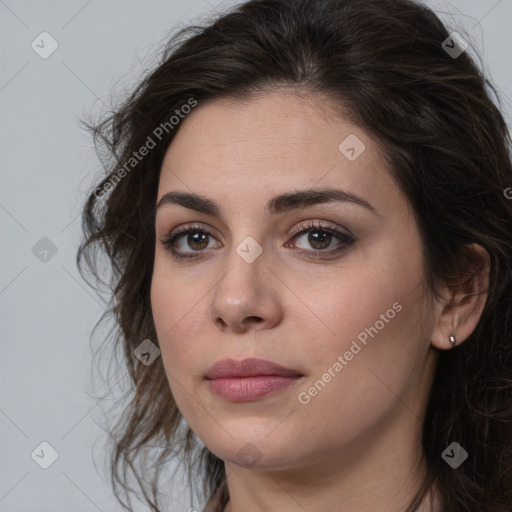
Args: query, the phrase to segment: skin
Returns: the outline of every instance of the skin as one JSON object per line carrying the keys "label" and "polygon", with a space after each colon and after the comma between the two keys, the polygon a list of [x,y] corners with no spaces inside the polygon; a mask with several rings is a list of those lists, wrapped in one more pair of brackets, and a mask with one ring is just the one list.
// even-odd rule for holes
{"label": "skin", "polygon": [[[215,200],[221,207],[222,219],[173,204],[159,207],[155,222],[156,240],[151,302],[162,358],[172,393],[185,419],[204,444],[225,462],[230,499],[225,511],[293,511],[394,512],[404,510],[426,469],[420,462],[419,433],[436,363],[437,349],[450,350],[449,335],[455,335],[459,345],[472,333],[479,319],[486,299],[470,293],[485,286],[485,277],[464,288],[446,289],[442,302],[433,299],[424,285],[420,235],[411,206],[392,179],[382,154],[370,135],[334,112],[325,98],[280,90],[267,93],[242,103],[233,99],[214,100],[197,107],[181,124],[163,162],[157,200],[170,191],[194,192]],[[251,357],[267,359],[300,371],[305,376],[296,385],[251,402],[233,404],[211,393],[204,373],[215,362],[225,358],[242,359]],[[340,187],[365,199],[378,213],[353,203],[330,202],[272,215],[264,209],[268,200],[277,194],[310,188]],[[298,394],[314,386],[364,329],[374,325],[396,302],[403,307],[368,342],[305,406],[298,399]],[[308,240],[308,232],[294,236],[292,229],[309,220],[354,235],[357,240],[333,258],[313,259],[299,254],[300,248],[313,253],[326,252],[344,242],[334,237],[323,246]],[[204,259],[176,261],[161,242],[176,227],[197,223],[212,235],[201,245],[190,245],[185,234],[174,246],[183,252],[202,252]],[[350,134],[355,134],[367,147],[355,161],[349,161],[337,147]],[[241,258],[235,248],[250,235],[264,251],[251,264]],[[251,442],[259,460],[247,467],[237,453]],[[445,307],[447,300],[467,299],[457,308]],[[487,253],[474,245],[475,254],[484,259]]]}

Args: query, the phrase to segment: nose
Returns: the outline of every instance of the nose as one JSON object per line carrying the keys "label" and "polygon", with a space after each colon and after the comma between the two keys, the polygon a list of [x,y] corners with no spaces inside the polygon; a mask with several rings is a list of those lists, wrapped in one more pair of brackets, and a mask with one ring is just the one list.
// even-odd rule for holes
{"label": "nose", "polygon": [[283,312],[282,303],[280,296],[279,282],[263,252],[255,261],[248,263],[233,250],[233,255],[230,259],[228,269],[220,279],[216,286],[211,300],[210,311],[211,319],[220,331],[227,333],[243,333],[250,330],[262,330],[274,327],[281,321]]}

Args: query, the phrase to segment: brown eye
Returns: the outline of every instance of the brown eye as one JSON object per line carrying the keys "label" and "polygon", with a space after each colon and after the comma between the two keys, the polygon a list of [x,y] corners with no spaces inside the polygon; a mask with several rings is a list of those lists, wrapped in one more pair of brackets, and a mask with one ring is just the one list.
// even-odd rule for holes
{"label": "brown eye", "polygon": [[307,239],[309,244],[315,249],[322,250],[328,248],[333,239],[333,235],[325,231],[310,231],[307,233],[308,237]]}
{"label": "brown eye", "polygon": [[[323,259],[330,258],[343,251],[356,240],[354,237],[338,230],[320,224],[315,226],[313,223],[307,223],[300,226],[303,230],[296,232],[292,239],[299,239],[307,235],[306,243],[310,248],[298,247],[299,254],[304,255],[310,258]],[[161,242],[172,255],[176,259],[191,259],[203,257],[206,253],[210,242],[213,237],[210,233],[200,226],[185,226],[175,230],[163,240]],[[287,243],[285,247],[296,247],[295,243],[291,244]]]}
{"label": "brown eye", "polygon": [[209,238],[213,236],[201,227],[189,226],[176,229],[161,242],[171,253],[176,259],[201,257],[203,251],[208,248]]}
{"label": "brown eye", "polygon": [[195,250],[201,250],[205,248],[205,241],[209,235],[203,232],[189,232],[186,237],[186,244],[190,247]]}
{"label": "brown eye", "polygon": [[[312,223],[307,223],[299,227],[303,229],[294,235],[294,239],[300,239],[307,235],[306,244],[313,250],[307,250],[303,247],[300,248],[300,252],[312,258],[318,258],[331,257],[345,249],[355,241],[354,237],[338,230],[324,226],[320,223],[316,226]],[[331,244],[337,239],[340,243],[334,245]]]}

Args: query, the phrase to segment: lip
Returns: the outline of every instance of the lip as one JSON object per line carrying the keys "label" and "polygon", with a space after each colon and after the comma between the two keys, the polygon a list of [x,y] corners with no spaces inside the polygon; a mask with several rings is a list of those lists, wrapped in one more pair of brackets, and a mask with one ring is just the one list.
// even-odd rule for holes
{"label": "lip", "polygon": [[297,371],[269,361],[258,359],[247,359],[240,361],[228,359],[215,363],[207,372],[206,377],[211,391],[223,399],[233,402],[246,402],[255,400],[288,387],[303,379],[304,375]]}
{"label": "lip", "polygon": [[299,371],[285,367],[273,362],[261,359],[250,358],[239,361],[231,359],[226,359],[219,361],[210,367],[206,373],[206,378],[210,380],[222,378],[232,378],[266,376],[297,377],[302,375]]}

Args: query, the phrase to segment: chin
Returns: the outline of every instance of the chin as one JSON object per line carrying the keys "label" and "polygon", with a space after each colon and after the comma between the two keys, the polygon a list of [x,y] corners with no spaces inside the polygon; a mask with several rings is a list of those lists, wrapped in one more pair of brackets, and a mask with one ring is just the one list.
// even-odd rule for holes
{"label": "chin", "polygon": [[236,432],[230,431],[233,437],[228,437],[225,444],[221,442],[217,439],[215,443],[205,443],[209,450],[222,460],[248,469],[269,470],[276,470],[289,469],[300,466],[297,459],[297,443],[293,442],[284,444],[282,436],[276,431],[275,435],[257,435],[253,436],[246,431],[240,430],[240,435]]}

